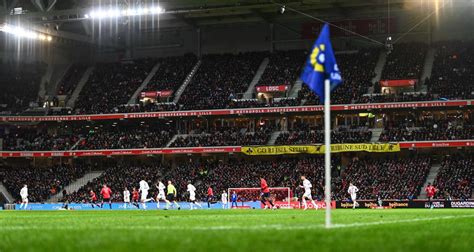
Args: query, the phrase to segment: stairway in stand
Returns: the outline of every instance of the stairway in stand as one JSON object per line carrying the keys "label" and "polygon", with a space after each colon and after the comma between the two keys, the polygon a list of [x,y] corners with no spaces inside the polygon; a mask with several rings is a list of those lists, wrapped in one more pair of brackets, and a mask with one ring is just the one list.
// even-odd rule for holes
{"label": "stairway in stand", "polygon": [[[76,191],[84,186],[88,183],[96,178],[97,178],[103,174],[103,171],[92,171],[87,173],[82,177],[73,182],[69,185],[62,189],[64,190],[69,194]],[[47,202],[51,203],[60,201],[62,198],[62,190],[61,191],[49,198]]]}

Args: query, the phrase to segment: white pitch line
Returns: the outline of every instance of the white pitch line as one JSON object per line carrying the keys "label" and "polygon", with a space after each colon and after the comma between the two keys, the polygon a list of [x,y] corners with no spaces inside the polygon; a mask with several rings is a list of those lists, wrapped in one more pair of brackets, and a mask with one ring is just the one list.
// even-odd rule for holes
{"label": "white pitch line", "polygon": [[426,218],[418,218],[403,220],[383,221],[373,222],[361,223],[341,224],[335,224],[331,227],[336,228],[342,228],[359,227],[390,224],[406,223],[417,222],[426,221],[437,220],[452,219],[465,218],[469,218],[474,217],[474,215],[459,215],[455,216],[445,216]]}
{"label": "white pitch line", "polygon": [[[167,230],[190,231],[234,230],[261,230],[265,229],[270,230],[300,230],[325,229],[323,224],[304,225],[306,224],[296,226],[279,224],[269,224],[267,225],[239,226],[215,226],[201,227],[193,226],[195,227],[173,226],[161,226],[157,225],[152,226],[148,225],[142,226],[124,226],[126,225],[118,226],[99,226],[87,227],[83,229],[96,230]],[[341,224],[335,224],[331,227],[336,229],[345,228],[353,228],[392,224],[405,223],[420,222],[424,221],[441,220],[467,218],[474,218],[474,215],[454,215],[452,216],[445,216],[426,218],[417,218],[404,220],[382,221],[361,223]],[[49,231],[60,230],[70,230],[68,231],[80,230],[76,227],[70,226],[58,226],[54,227],[48,226],[24,226],[26,225],[18,226],[12,226],[4,225],[0,230],[0,234],[2,231],[33,230],[45,230]]]}

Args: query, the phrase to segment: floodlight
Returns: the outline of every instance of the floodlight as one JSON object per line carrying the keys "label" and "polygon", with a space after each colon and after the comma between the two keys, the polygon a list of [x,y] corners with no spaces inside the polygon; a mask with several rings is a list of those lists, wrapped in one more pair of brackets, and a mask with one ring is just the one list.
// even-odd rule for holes
{"label": "floodlight", "polygon": [[109,9],[108,11],[104,11],[100,9],[98,10],[93,10],[88,14],[85,15],[85,18],[101,19],[106,18],[111,18],[124,17],[131,16],[152,15],[161,14],[165,12],[165,9],[162,8],[158,6],[156,7],[146,7],[130,8],[121,10],[119,9]]}
{"label": "floodlight", "polygon": [[4,24],[0,26],[0,31],[10,34],[19,38],[24,38],[41,40],[46,41],[52,41],[52,37],[51,36],[47,36],[44,34],[40,33],[30,30],[28,30],[22,27],[14,26],[8,24]]}

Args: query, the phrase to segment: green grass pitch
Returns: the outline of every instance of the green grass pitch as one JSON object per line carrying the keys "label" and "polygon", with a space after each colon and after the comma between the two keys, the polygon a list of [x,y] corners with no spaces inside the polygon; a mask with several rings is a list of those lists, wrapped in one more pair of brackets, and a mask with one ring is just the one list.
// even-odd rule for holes
{"label": "green grass pitch", "polygon": [[357,210],[333,210],[334,228],[328,230],[323,227],[324,219],[324,211],[279,210],[242,210],[116,211],[0,211],[0,251],[165,251],[397,251],[474,251],[474,210],[426,209],[402,209],[380,210],[359,209]]}

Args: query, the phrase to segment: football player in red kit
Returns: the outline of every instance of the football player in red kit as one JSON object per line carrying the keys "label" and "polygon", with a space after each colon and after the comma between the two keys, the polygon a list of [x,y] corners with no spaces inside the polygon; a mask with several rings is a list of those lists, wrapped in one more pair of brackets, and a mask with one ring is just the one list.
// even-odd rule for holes
{"label": "football player in red kit", "polygon": [[209,209],[210,207],[210,205],[213,200],[213,198],[214,196],[212,187],[209,184],[207,192],[207,203]]}
{"label": "football player in red kit", "polygon": [[91,189],[89,193],[90,198],[90,202],[92,206],[93,209],[94,207],[95,206],[100,207],[100,204],[97,203],[98,200],[96,195],[94,191]]}
{"label": "football player in red kit", "polygon": [[275,208],[272,198],[271,200],[270,190],[267,183],[265,179],[261,177],[260,179],[261,189],[261,201],[264,206],[264,209],[267,209],[268,207],[267,203],[269,203],[274,210]]}
{"label": "football player in red kit", "polygon": [[139,195],[140,197],[139,193],[135,187],[134,187],[132,191],[132,204],[138,208],[140,208],[139,205]]}
{"label": "football player in red kit", "polygon": [[112,191],[106,184],[104,184],[102,189],[100,193],[102,196],[102,201],[101,208],[103,208],[103,206],[104,202],[108,202],[110,210],[111,209],[112,209],[111,199]]}
{"label": "football player in red kit", "polygon": [[425,189],[429,202],[430,208],[433,209],[434,207],[433,203],[432,201],[437,191],[437,189],[430,183],[428,183],[427,187]]}

